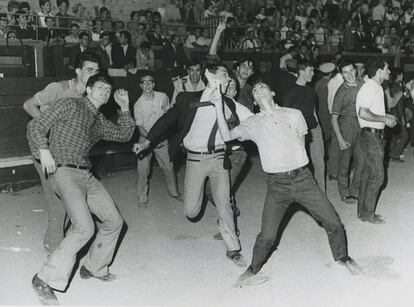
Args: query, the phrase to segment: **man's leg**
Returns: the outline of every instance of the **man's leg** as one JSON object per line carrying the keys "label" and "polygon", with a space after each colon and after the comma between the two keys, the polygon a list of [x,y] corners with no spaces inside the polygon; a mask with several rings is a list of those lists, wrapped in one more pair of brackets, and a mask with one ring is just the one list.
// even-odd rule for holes
{"label": "man's leg", "polygon": [[314,177],[316,181],[319,185],[323,191],[326,191],[325,176],[325,171],[324,150],[324,146],[322,134],[322,131],[319,125],[317,127],[311,130],[312,135],[312,139],[310,145],[310,154],[314,172]]}
{"label": "man's leg", "polygon": [[239,240],[236,234],[235,227],[233,210],[230,201],[230,184],[229,171],[223,168],[223,160],[220,155],[212,155],[208,162],[210,165],[208,175],[213,195],[219,215],[219,229],[225,243],[228,251],[238,251],[241,249]]}
{"label": "man's leg", "polygon": [[138,204],[141,206],[145,206],[148,202],[148,183],[149,179],[148,177],[150,172],[151,162],[151,161],[153,154],[152,152],[147,155],[141,159],[137,159],[137,171],[138,177],[137,190]]}
{"label": "man's leg", "polygon": [[59,167],[55,173],[48,178],[54,190],[61,198],[72,224],[65,237],[61,242],[56,250],[50,255],[38,274],[39,278],[51,287],[61,291],[65,290],[76,260],[76,254],[89,240],[93,236],[95,228],[89,208],[86,202],[87,196],[87,182],[89,175],[88,170],[81,170],[63,167]]}
{"label": "man's leg", "polygon": [[86,257],[84,265],[95,277],[108,276],[108,267],[111,262],[113,255],[124,221],[119,211],[111,197],[106,190],[101,182],[99,182],[91,173],[88,181],[87,200],[90,211],[101,221],[96,237],[92,244]]}
{"label": "man's leg", "polygon": [[334,208],[326,196],[313,179],[310,171],[307,169],[302,171],[296,176],[294,180],[297,190],[294,196],[294,201],[302,205],[306,208],[316,221],[321,223],[327,233],[329,242],[333,257],[336,261],[348,256],[345,232],[341,221]]}
{"label": "man's leg", "polygon": [[45,177],[42,171],[40,163],[33,159],[35,168],[39,175],[47,204],[48,223],[43,243],[46,250],[50,253],[54,251],[62,240],[64,236],[64,231],[65,211],[64,206],[62,202],[55,193],[50,185],[50,183]]}
{"label": "man's leg", "polygon": [[170,160],[168,149],[168,142],[166,141],[162,143],[162,147],[158,147],[154,149],[154,154],[160,167],[164,173],[166,181],[168,191],[171,196],[175,197],[179,196],[178,186],[177,183],[177,179],[173,164]]}
{"label": "man's leg", "polygon": [[331,139],[329,150],[329,155],[327,166],[328,164],[328,174],[331,179],[337,178],[338,168],[338,160],[339,150],[340,152],[338,141],[335,134],[333,132]]}

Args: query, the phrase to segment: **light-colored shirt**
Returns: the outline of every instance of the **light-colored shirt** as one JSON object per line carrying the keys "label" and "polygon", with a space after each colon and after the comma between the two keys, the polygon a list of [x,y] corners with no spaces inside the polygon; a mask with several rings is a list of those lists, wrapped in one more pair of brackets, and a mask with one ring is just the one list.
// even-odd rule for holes
{"label": "light-colored shirt", "polygon": [[75,86],[75,79],[66,80],[57,82],[53,82],[47,85],[45,88],[34,95],[34,104],[40,106],[40,111],[42,112],[58,99],[65,98],[79,98],[83,96],[83,93],[77,93]]}
{"label": "light-colored shirt", "polygon": [[291,59],[293,59],[292,55],[289,53],[286,54],[280,58],[280,69],[284,69],[288,68],[286,66],[286,60]]}
{"label": "light-colored shirt", "polygon": [[164,114],[165,114],[170,107],[168,96],[165,93],[154,91],[154,96],[151,98],[144,96],[145,95],[140,96],[134,105],[134,111],[135,125],[143,127],[147,131],[149,131],[158,119]]}
{"label": "light-colored shirt", "polygon": [[332,108],[334,99],[337,91],[344,81],[342,74],[338,73],[335,76],[329,80],[327,85],[328,87],[328,94],[327,103],[329,112],[332,113]]}
{"label": "light-colored shirt", "polygon": [[175,82],[174,80],[174,92],[171,101],[171,105],[174,105],[176,102],[176,98],[179,92],[195,92],[202,91],[206,88],[205,84],[202,80],[201,77],[195,87],[194,86],[189,80],[189,76],[188,75],[184,77],[176,80]]}
{"label": "light-colored shirt", "polygon": [[[385,114],[384,92],[382,86],[373,80],[369,78],[362,86],[357,95],[356,102],[356,109],[357,115],[361,107],[369,109],[373,113],[377,115],[384,116]],[[361,128],[368,127],[378,129],[384,129],[385,125],[383,122],[376,122],[368,121],[363,119],[358,115],[358,120]]]}
{"label": "light-colored shirt", "polygon": [[[189,150],[202,152],[207,151],[209,137],[216,120],[216,113],[215,106],[209,106],[199,107],[196,112],[193,122],[189,131],[183,140],[184,147]],[[247,108],[236,102],[235,101],[236,108],[236,112],[241,122],[242,121],[253,115]],[[217,130],[215,141],[215,149],[224,147],[224,142],[219,131]],[[200,101],[208,101],[209,94],[212,90],[210,88],[206,88]],[[230,110],[226,105],[225,110],[225,116],[227,120],[232,115]]]}
{"label": "light-colored shirt", "polygon": [[373,8],[372,11],[372,20],[375,21],[377,20],[382,21],[384,20],[385,12],[385,7],[381,4],[379,4]]}
{"label": "light-colored shirt", "polygon": [[304,136],[308,130],[305,120],[301,112],[295,109],[275,106],[271,113],[265,112],[261,112],[249,118],[233,129],[237,133],[241,136],[240,140],[251,140],[256,143],[258,148],[262,167],[266,173],[277,173],[290,171],[301,167],[307,165],[309,161],[304,144]]}

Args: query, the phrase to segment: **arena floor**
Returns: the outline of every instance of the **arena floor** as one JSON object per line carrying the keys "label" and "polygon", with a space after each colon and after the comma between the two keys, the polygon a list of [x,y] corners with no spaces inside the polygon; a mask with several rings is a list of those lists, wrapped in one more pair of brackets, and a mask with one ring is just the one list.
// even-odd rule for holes
{"label": "arena floor", "polygon": [[[203,219],[196,223],[191,223],[184,217],[181,203],[169,197],[159,167],[154,168],[150,194],[150,202],[148,208],[138,208],[135,193],[136,178],[134,170],[118,172],[112,176],[103,178],[104,183],[116,202],[125,218],[128,227],[110,271],[117,274],[117,280],[109,284],[98,280],[81,280],[77,271],[66,293],[56,292],[61,305],[76,305],[195,306],[225,306],[340,307],[379,306],[405,307],[414,306],[414,239],[414,159],[410,148],[405,163],[391,163],[388,172],[388,183],[380,198],[377,212],[388,222],[382,226],[360,222],[356,217],[356,205],[342,204],[337,195],[335,181],[328,181],[328,196],[334,204],[346,228],[350,253],[365,271],[365,276],[351,276],[344,267],[336,265],[332,259],[326,235],[313,219],[302,211],[296,212],[287,223],[278,249],[263,268],[261,273],[271,278],[268,282],[257,286],[239,288],[234,286],[236,279],[244,270],[236,266],[226,258],[223,242],[211,239],[217,230],[215,208],[208,203]],[[44,199],[40,186],[35,186],[13,195],[0,193],[0,254],[2,266],[1,272],[0,305],[39,305],[38,300],[31,287],[31,279],[46,258],[42,243],[46,222]],[[237,197],[241,213],[239,224],[244,256],[250,261],[254,241],[259,229],[262,208],[266,190],[265,179],[258,158],[253,156],[251,169],[239,189]],[[179,177],[182,186],[184,171],[180,170]]]}

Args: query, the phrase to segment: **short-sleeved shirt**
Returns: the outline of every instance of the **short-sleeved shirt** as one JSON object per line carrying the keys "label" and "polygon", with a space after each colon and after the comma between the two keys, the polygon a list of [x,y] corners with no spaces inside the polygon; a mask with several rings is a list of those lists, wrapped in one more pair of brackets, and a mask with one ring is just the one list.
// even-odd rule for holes
{"label": "short-sleeved shirt", "polygon": [[[362,86],[357,95],[356,102],[356,110],[357,115],[361,107],[369,109],[373,113],[377,115],[383,116],[385,115],[385,111],[384,92],[382,86],[373,80],[369,78]],[[358,116],[358,120],[361,128],[368,127],[378,129],[384,129],[385,125],[383,122],[377,122],[369,121],[365,120]]]}
{"label": "short-sleeved shirt", "polygon": [[272,113],[265,112],[261,112],[242,121],[239,126],[235,127],[233,130],[241,135],[240,140],[252,140],[257,145],[263,170],[267,173],[277,173],[290,171],[299,168],[308,164],[309,160],[305,149],[303,137],[308,131],[305,119],[300,111],[295,109],[275,106]]}
{"label": "short-sleeved shirt", "polygon": [[335,96],[337,91],[344,81],[342,74],[339,73],[329,80],[327,85],[328,87],[328,96],[327,100],[328,108],[329,112],[332,113],[332,107],[334,99]]}
{"label": "short-sleeved shirt", "polygon": [[149,131],[158,119],[164,114],[165,114],[170,107],[168,96],[165,93],[154,91],[154,95],[152,98],[148,98],[143,95],[139,97],[139,98],[134,105],[134,114],[135,122],[137,126],[141,126],[147,131]]}
{"label": "short-sleeved shirt", "polygon": [[348,85],[347,83],[343,83],[338,90],[335,96],[332,108],[332,114],[338,114],[336,115],[346,116],[357,117],[356,109],[355,107],[357,94],[363,84],[363,81],[357,81],[355,85]]}
{"label": "short-sleeved shirt", "polygon": [[254,99],[252,93],[252,91],[253,87],[249,84],[246,83],[244,87],[240,89],[239,97],[238,97],[237,101],[241,104],[247,108],[252,112],[253,112],[254,105],[253,101]]}
{"label": "short-sleeved shirt", "polygon": [[36,105],[40,106],[40,111],[42,112],[52,103],[59,99],[64,98],[80,98],[84,95],[76,92],[75,83],[75,78],[70,80],[66,80],[57,82],[53,82],[49,84],[41,91],[35,94],[34,99]]}

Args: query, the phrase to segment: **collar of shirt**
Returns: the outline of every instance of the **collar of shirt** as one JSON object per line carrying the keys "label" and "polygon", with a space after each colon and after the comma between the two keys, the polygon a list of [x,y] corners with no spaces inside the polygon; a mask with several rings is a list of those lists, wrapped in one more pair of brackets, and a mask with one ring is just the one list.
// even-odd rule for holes
{"label": "collar of shirt", "polygon": [[214,89],[210,88],[212,87],[207,86],[204,90],[201,97],[200,102],[205,102],[210,101],[210,95],[213,91]]}
{"label": "collar of shirt", "polygon": [[89,99],[90,98],[84,97],[83,100],[87,108],[91,111],[94,116],[96,116],[99,112],[99,111],[95,106]]}

